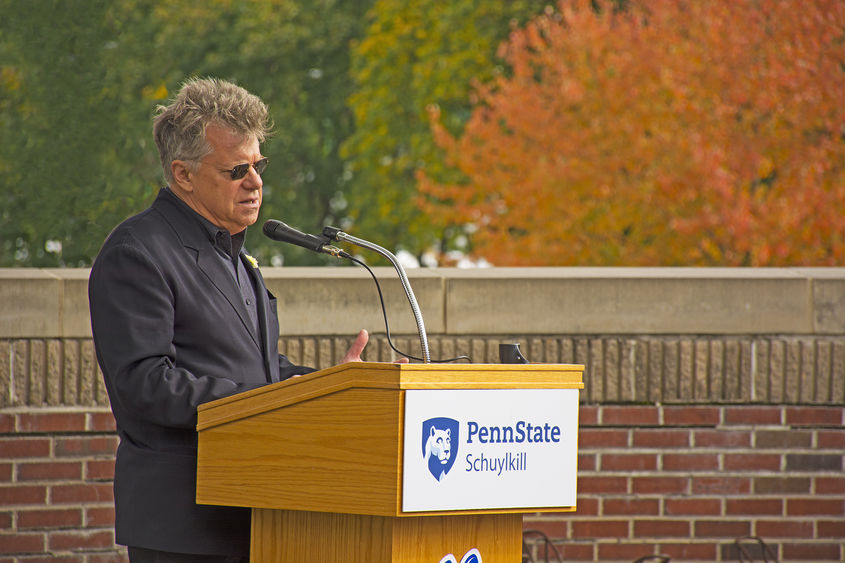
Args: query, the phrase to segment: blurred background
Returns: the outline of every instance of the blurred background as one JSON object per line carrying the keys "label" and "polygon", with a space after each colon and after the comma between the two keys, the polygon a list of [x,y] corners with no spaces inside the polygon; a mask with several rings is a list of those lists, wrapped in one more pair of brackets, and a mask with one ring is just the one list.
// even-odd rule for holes
{"label": "blurred background", "polygon": [[[312,233],[329,224],[398,252],[407,265],[495,265],[826,266],[842,264],[845,248],[845,4],[839,0],[715,0],[563,0],[557,4],[535,0],[0,0],[0,267],[87,267],[116,223],[148,206],[163,182],[151,131],[151,118],[189,76],[215,76],[234,81],[264,99],[271,109],[276,132],[263,149],[269,159],[261,220],[275,218]],[[322,265],[332,259],[268,240],[252,228],[246,246],[265,265]]]}

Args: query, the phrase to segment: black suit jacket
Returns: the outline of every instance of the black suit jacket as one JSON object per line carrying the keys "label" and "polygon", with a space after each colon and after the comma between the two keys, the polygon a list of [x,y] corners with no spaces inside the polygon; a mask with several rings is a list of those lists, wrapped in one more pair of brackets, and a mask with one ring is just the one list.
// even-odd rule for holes
{"label": "black suit jacket", "polygon": [[94,343],[120,436],[115,472],[116,541],[122,544],[168,551],[204,554],[249,554],[249,509],[200,506],[195,503],[196,473],[196,409],[199,404],[314,370],[292,364],[277,352],[279,332],[275,298],[269,293],[258,269],[244,262],[255,284],[260,331],[256,333],[234,278],[218,255],[197,214],[168,190],[164,188],[150,208],[122,223],[110,234],[93,265],[89,282],[89,297]]}

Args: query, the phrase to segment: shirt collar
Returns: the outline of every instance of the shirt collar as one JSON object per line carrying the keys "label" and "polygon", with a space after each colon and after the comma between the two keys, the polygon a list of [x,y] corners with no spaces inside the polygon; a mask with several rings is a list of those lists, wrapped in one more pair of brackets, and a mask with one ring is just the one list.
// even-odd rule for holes
{"label": "shirt collar", "polygon": [[247,228],[240,232],[232,235],[225,229],[220,228],[198,213],[174,193],[167,186],[166,190],[173,195],[174,199],[196,219],[202,227],[212,245],[217,249],[232,259],[236,258],[242,250],[244,243]]}

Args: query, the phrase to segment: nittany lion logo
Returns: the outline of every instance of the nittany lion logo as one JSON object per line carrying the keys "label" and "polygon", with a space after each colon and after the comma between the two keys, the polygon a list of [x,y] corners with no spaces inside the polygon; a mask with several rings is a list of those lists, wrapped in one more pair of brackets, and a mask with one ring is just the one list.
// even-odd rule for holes
{"label": "nittany lion logo", "polygon": [[[459,563],[482,563],[482,560],[480,552],[477,549],[473,548],[464,555]],[[458,563],[456,557],[452,554],[448,554],[441,559],[440,563]]]}
{"label": "nittany lion logo", "polygon": [[456,458],[457,448],[459,441],[459,422],[453,419],[442,417],[425,420],[422,425],[422,454],[432,475],[439,481],[450,471]]}

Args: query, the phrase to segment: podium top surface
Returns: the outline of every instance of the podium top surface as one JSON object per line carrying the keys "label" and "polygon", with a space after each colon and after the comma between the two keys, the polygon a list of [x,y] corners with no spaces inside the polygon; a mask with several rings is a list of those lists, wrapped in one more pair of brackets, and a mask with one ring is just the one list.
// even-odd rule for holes
{"label": "podium top surface", "polygon": [[573,364],[434,364],[356,362],[343,364],[255,389],[200,405],[198,409],[198,431],[274,409],[352,388],[381,389],[399,391],[414,389],[555,389],[567,388],[583,389],[583,365]]}

